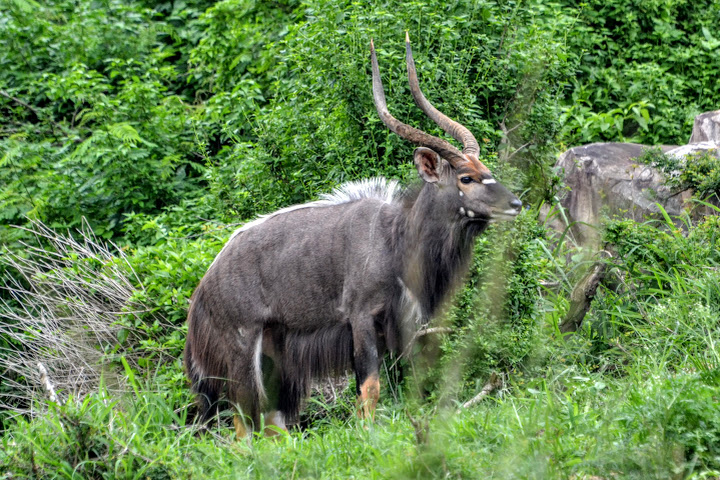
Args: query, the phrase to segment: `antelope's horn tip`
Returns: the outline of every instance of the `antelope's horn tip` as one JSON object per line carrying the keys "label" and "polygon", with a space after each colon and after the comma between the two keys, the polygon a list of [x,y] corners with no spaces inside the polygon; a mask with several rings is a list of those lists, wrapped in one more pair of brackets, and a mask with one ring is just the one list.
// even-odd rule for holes
{"label": "antelope's horn tip", "polygon": [[373,38],[371,38],[370,45],[371,50],[374,50],[374,43]]}
{"label": "antelope's horn tip", "polygon": [[406,43],[410,43],[409,35],[409,31],[407,29],[406,31],[406,37],[405,39]]}

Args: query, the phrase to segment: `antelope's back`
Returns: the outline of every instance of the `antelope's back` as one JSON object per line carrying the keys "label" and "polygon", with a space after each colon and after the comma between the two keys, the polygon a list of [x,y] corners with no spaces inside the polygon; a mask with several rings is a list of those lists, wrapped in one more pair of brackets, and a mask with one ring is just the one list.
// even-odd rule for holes
{"label": "antelope's back", "polygon": [[339,204],[310,204],[274,214],[237,232],[219,254],[196,290],[193,301],[202,301],[214,310],[209,319],[220,329],[251,323],[266,324],[276,322],[294,329],[311,330],[329,322],[346,321],[350,311],[357,312],[358,308],[379,309],[396,286],[400,268],[393,245],[393,224],[401,211],[399,204],[372,197],[364,197]]}

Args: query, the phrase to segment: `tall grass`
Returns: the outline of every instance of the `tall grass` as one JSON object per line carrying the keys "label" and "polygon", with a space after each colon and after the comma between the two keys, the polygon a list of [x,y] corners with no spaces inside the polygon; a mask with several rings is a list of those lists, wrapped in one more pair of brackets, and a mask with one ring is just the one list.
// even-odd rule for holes
{"label": "tall grass", "polygon": [[46,390],[56,389],[61,397],[72,395],[79,397],[96,390],[103,375],[108,390],[124,390],[122,378],[114,375],[111,365],[122,351],[133,364],[137,355],[125,348],[136,334],[133,319],[148,308],[133,298],[142,285],[127,262],[125,254],[113,244],[99,240],[87,223],[73,235],[56,231],[39,221],[31,220],[28,227],[19,228],[35,240],[23,243],[23,251],[4,250],[0,255],[0,265],[8,275],[4,278],[0,303],[0,333],[4,341],[0,344],[0,366],[4,387],[0,391],[0,409],[26,414],[32,412],[33,400],[46,394],[42,388],[38,388],[41,378]]}
{"label": "tall grass", "polygon": [[[609,236],[616,236],[618,252],[610,262],[618,281],[614,288],[602,288],[582,329],[571,338],[563,338],[557,330],[557,309],[563,310],[565,294],[547,295],[538,334],[545,341],[541,360],[520,363],[506,373],[502,387],[468,409],[455,402],[438,402],[385,394],[373,423],[356,419],[352,392],[340,393],[332,406],[317,397],[309,408],[323,411],[305,428],[296,428],[274,440],[256,436],[247,441],[235,441],[228,416],[221,418],[203,433],[192,421],[192,409],[180,371],[178,363],[172,369],[180,378],[168,385],[168,372],[139,371],[122,361],[124,376],[130,388],[122,395],[109,393],[104,385],[85,397],[71,397],[62,405],[50,402],[45,414],[33,420],[22,418],[4,435],[0,463],[7,478],[29,476],[67,478],[599,478],[710,478],[720,474],[720,415],[715,404],[720,395],[720,350],[717,344],[720,273],[716,261],[718,218],[709,218],[685,233],[666,223],[664,231],[653,224],[620,223],[609,226]],[[551,261],[561,279],[563,261],[572,249],[553,249],[543,243],[545,253],[557,252]]]}

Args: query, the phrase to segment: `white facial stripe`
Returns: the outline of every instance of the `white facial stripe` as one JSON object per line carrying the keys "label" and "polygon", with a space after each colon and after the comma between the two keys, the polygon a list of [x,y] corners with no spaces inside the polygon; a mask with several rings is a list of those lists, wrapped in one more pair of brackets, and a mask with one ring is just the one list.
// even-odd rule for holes
{"label": "white facial stripe", "polygon": [[460,207],[459,212],[461,215],[465,215],[465,209],[462,207]]}
{"label": "white facial stripe", "polygon": [[464,193],[461,191],[459,191],[459,195],[460,197],[464,196]]}
{"label": "white facial stripe", "polygon": [[467,212],[467,216],[471,218],[472,218],[476,215],[475,214],[472,210],[468,210]]}
{"label": "white facial stripe", "polygon": [[482,183],[486,185],[493,184],[497,183],[495,179],[489,178],[491,179],[484,179],[483,178]]}

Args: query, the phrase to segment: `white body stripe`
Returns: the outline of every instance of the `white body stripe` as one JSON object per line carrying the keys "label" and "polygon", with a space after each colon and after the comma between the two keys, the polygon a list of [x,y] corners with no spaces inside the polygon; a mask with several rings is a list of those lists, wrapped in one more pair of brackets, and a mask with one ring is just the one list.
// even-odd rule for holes
{"label": "white body stripe", "polygon": [[262,401],[266,401],[266,396],[263,383],[262,367],[261,363],[262,353],[262,342],[263,336],[262,331],[257,339],[254,352],[253,359],[253,369],[255,377],[255,381],[259,397]]}
{"label": "white body stripe", "polygon": [[409,327],[417,328],[423,326],[427,323],[427,318],[424,314],[420,305],[415,296],[405,284],[402,279],[398,277],[398,281],[402,288],[402,295],[400,304],[401,316],[401,328],[405,329]]}

